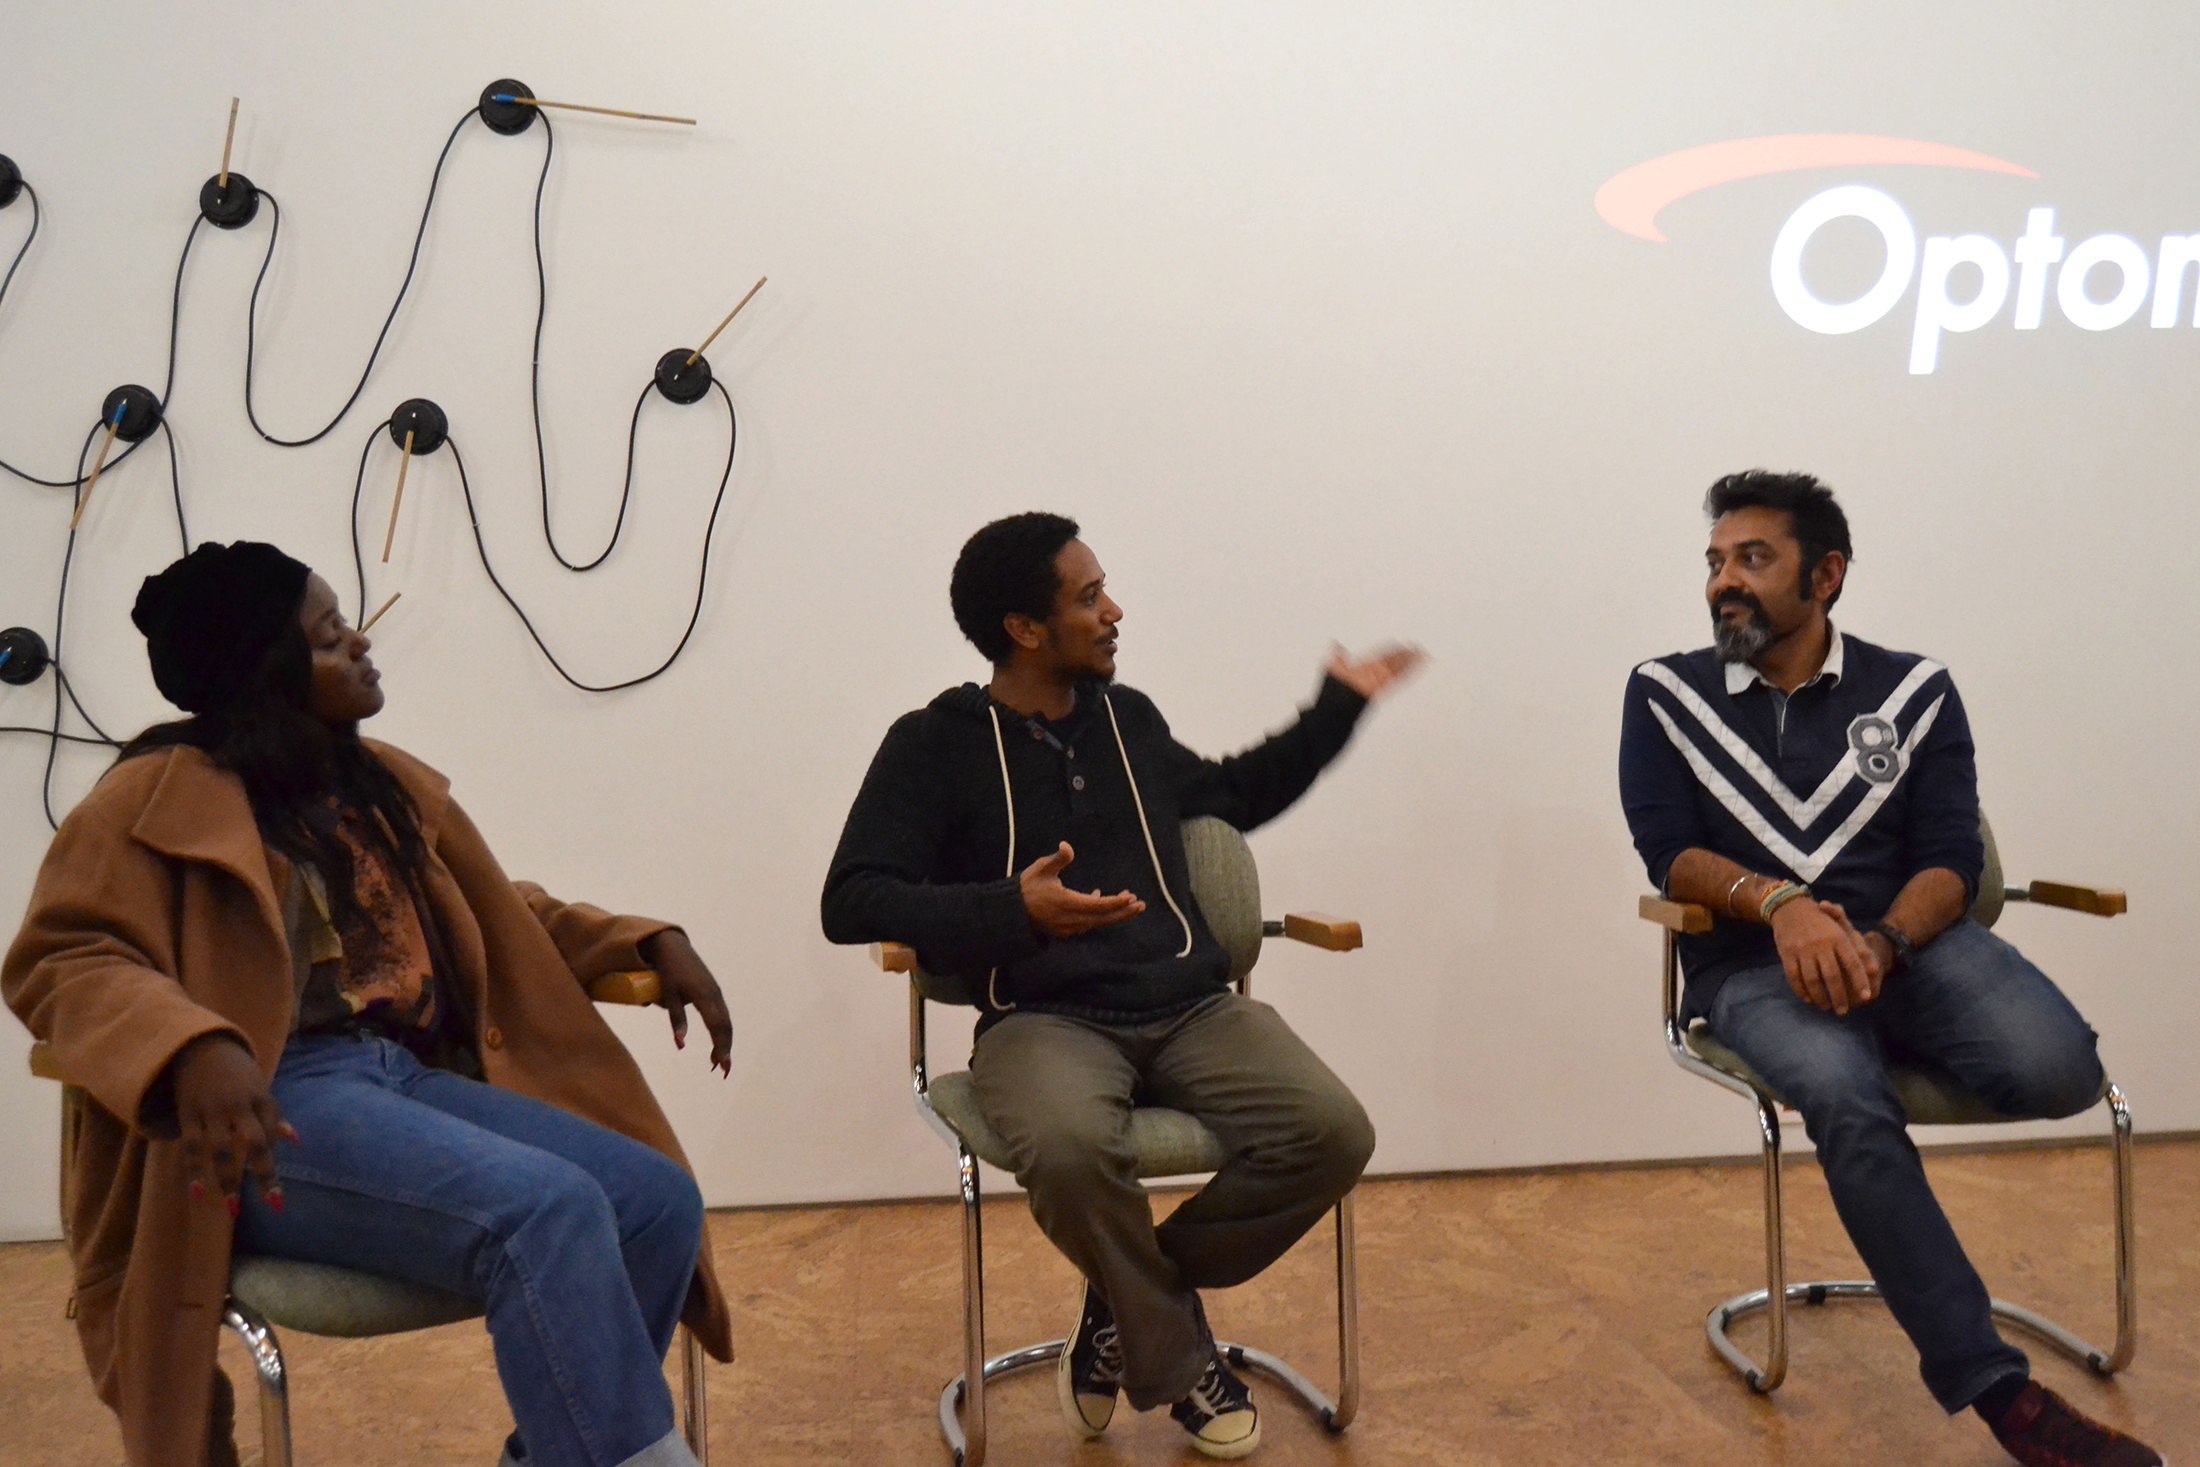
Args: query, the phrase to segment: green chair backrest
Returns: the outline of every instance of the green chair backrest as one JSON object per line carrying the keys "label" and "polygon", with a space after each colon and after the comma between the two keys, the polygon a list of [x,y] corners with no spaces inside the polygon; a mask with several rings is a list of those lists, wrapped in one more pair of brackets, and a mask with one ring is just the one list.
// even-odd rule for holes
{"label": "green chair backrest", "polygon": [[[1191,892],[1177,894],[1194,905],[1231,957],[1230,979],[1234,984],[1250,972],[1258,958],[1263,937],[1258,874],[1250,849],[1241,832],[1215,817],[1197,817],[1182,823],[1181,830],[1190,874]],[[921,994],[932,1002],[981,1008],[985,1005],[985,976],[938,975],[920,969],[913,977]]]}
{"label": "green chair backrest", "polygon": [[1199,817],[1183,822],[1181,829],[1189,868],[1192,902],[1231,958],[1230,982],[1243,981],[1258,960],[1264,935],[1258,871],[1244,834],[1216,817]]}
{"label": "green chair backrest", "polygon": [[1984,846],[1985,857],[1976,897],[1970,912],[1971,917],[1982,926],[1991,928],[2001,914],[2005,904],[2004,873],[1992,829],[1982,809],[1980,816],[1980,831]]}
{"label": "green chair backrest", "polygon": [[912,978],[920,993],[929,1001],[944,1004],[983,1008],[985,1001],[985,978],[983,974],[976,977],[934,974],[920,967],[912,973]]}

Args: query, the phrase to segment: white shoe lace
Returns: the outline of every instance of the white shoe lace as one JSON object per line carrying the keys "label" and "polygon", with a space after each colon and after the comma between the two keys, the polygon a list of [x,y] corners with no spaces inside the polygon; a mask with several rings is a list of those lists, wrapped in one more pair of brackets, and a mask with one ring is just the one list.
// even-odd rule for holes
{"label": "white shoe lace", "polygon": [[1233,1409],[1243,1409],[1232,1402],[1219,1358],[1211,1362],[1191,1391],[1189,1398],[1194,1405],[1209,1418],[1216,1418]]}
{"label": "white shoe lace", "polygon": [[1095,1359],[1094,1375],[1102,1382],[1119,1385],[1123,1375],[1123,1360],[1119,1332],[1112,1322],[1095,1331],[1091,1338]]}

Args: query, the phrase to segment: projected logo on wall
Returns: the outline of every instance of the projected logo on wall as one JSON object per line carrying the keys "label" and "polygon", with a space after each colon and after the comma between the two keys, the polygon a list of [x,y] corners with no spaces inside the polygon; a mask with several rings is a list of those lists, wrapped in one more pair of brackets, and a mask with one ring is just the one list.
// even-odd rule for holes
{"label": "projected logo on wall", "polygon": [[[2151,297],[2150,326],[2176,326],[2189,267],[2200,266],[2200,234],[2164,235],[2152,257],[2140,241],[2118,232],[2094,235],[2069,248],[2055,229],[2055,208],[2033,207],[2009,245],[1983,232],[1919,239],[1909,214],[1894,196],[1876,187],[1846,183],[1820,192],[1795,209],[1774,238],[1770,260],[1772,295],[1789,318],[1810,331],[1836,336],[1867,328],[1892,312],[1916,283],[1908,371],[1918,376],[1936,371],[1943,335],[1976,331],[1999,319],[2015,291],[2010,327],[2028,331],[2041,326],[2051,276],[2057,308],[2069,322],[2087,331],[2108,331],[2133,320]],[[1594,197],[1597,214],[1620,231],[1653,242],[1666,241],[1655,220],[1665,206],[1706,188],[1750,178],[1813,169],[1890,165],[1954,168],[2036,178],[2033,170],[1983,153],[1921,140],[1846,134],[1802,134],[1740,139],[1683,150],[1633,166],[1603,183]],[[1803,256],[1820,229],[1840,219],[1860,219],[1878,230],[1886,253],[1878,281],[1854,299],[1828,302],[1803,279]],[[1976,287],[1966,295],[1967,275],[1960,267],[1976,267]],[[2200,327],[2200,291],[2196,291],[2191,324]]]}

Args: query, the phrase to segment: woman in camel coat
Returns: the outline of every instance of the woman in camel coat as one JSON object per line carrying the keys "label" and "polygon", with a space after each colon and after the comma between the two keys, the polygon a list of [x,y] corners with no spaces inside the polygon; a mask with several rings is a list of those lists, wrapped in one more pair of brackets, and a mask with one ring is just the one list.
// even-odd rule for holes
{"label": "woman in camel coat", "polygon": [[197,716],[141,736],[57,833],[0,978],[6,1002],[91,1100],[67,1182],[76,1323],[98,1393],[117,1413],[134,1467],[195,1467],[235,1460],[215,1351],[232,1250],[318,1259],[463,1292],[482,1301],[517,1428],[506,1462],[671,1467],[690,1462],[659,1367],[678,1319],[720,1360],[730,1358],[728,1314],[701,1237],[701,1206],[676,1139],[629,1054],[595,1011],[586,985],[611,972],[655,966],[681,1038],[690,1001],[713,1033],[713,1065],[727,1068],[732,1033],[716,983],[676,927],[565,902],[509,878],[434,770],[355,731],[382,703],[365,636],[344,625],[327,584],[269,546],[206,546],[149,582],[137,606],[162,692]]}

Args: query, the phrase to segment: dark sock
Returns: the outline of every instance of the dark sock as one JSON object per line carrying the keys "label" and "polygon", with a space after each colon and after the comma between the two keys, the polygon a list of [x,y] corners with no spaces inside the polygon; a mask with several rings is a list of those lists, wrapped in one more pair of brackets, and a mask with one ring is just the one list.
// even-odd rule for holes
{"label": "dark sock", "polygon": [[1971,1406],[1991,1429],[1998,1426],[2031,1379],[2026,1372],[2002,1377],[1991,1384],[1974,1399]]}
{"label": "dark sock", "polygon": [[232,1386],[225,1373],[217,1365],[213,1375],[213,1392],[209,1420],[209,1435],[206,1461],[209,1467],[238,1467],[240,1459],[234,1438],[234,1395]]}

